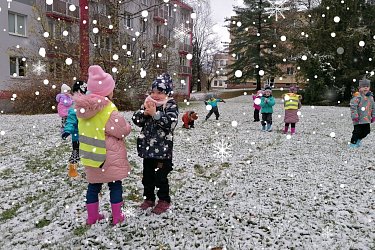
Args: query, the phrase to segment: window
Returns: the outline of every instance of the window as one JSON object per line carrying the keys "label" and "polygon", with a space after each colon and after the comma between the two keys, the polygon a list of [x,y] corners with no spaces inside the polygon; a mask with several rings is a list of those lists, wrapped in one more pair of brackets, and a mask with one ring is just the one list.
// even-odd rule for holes
{"label": "window", "polygon": [[173,13],[173,9],[171,5],[168,5],[168,16],[171,17],[172,17]]}
{"label": "window", "polygon": [[143,60],[147,59],[146,58],[146,48],[142,48],[142,50],[140,52],[140,58]]}
{"label": "window", "polygon": [[180,57],[180,66],[186,66],[186,57]]}
{"label": "window", "polygon": [[293,75],[294,73],[294,68],[292,67],[287,67],[287,74],[289,75]]}
{"label": "window", "polygon": [[159,35],[160,34],[161,26],[157,25],[156,28],[156,35]]}
{"label": "window", "polygon": [[126,28],[132,28],[133,26],[133,21],[131,17],[131,14],[129,13],[124,13],[124,18],[125,16],[124,20],[125,24],[124,24]]}
{"label": "window", "polygon": [[148,0],[142,0],[142,2],[144,5],[148,5]]}
{"label": "window", "polygon": [[21,15],[14,13],[9,12],[8,15],[8,29],[9,33],[14,34],[25,36],[26,36],[26,16]]}
{"label": "window", "polygon": [[146,21],[143,19],[140,20],[141,24],[141,32],[146,32],[146,26],[147,28],[146,24]]}
{"label": "window", "polygon": [[218,81],[216,80],[214,80],[214,86],[218,86]]}
{"label": "window", "polygon": [[220,66],[226,66],[226,61],[224,60],[220,60]]}
{"label": "window", "polygon": [[10,57],[10,76],[17,77],[17,76],[22,77],[26,76],[26,58],[14,57]]}
{"label": "window", "polygon": [[223,81],[220,80],[219,82],[219,86],[223,86]]}

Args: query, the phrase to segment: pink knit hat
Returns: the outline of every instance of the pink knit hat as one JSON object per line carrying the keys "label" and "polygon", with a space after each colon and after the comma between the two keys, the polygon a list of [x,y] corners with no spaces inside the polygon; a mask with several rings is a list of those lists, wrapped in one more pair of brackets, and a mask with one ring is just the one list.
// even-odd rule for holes
{"label": "pink knit hat", "polygon": [[88,73],[87,90],[92,94],[94,94],[99,95],[104,97],[110,95],[114,89],[115,85],[115,81],[113,79],[111,75],[103,71],[103,70],[100,66],[96,65],[89,66]]}

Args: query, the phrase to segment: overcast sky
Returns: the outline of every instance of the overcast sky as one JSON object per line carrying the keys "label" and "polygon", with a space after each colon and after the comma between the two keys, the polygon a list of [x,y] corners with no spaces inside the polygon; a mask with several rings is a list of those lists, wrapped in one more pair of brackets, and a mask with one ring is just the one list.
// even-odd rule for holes
{"label": "overcast sky", "polygon": [[225,25],[224,19],[231,16],[233,12],[233,5],[240,5],[244,2],[241,0],[210,0],[212,12],[212,18],[216,26],[214,27],[214,31],[218,33],[221,38],[221,41],[224,41],[228,42],[229,40],[229,33],[225,27],[221,27]]}

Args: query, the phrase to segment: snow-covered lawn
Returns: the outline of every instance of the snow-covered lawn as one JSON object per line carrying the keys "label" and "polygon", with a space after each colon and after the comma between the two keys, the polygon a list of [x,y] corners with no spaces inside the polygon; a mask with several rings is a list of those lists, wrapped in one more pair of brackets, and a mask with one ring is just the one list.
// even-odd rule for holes
{"label": "snow-covered lawn", "polygon": [[[86,213],[85,202],[86,179],[74,180],[67,178],[66,164],[70,153],[70,141],[62,141],[59,136],[60,120],[56,114],[32,116],[0,115],[0,157],[0,249],[76,248],[85,249],[213,249],[320,249],[375,249],[375,157],[374,150],[375,130],[364,140],[361,149],[348,149],[352,128],[348,108],[303,106],[301,122],[297,124],[297,134],[289,139],[279,131],[283,126],[283,112],[280,99],[275,107],[273,132],[261,132],[259,123],[252,122],[251,96],[242,96],[219,104],[221,116],[217,124],[213,115],[207,122],[203,122],[206,111],[202,101],[191,103],[191,107],[201,115],[194,130],[182,130],[180,121],[175,133],[174,170],[170,175],[173,207],[169,213],[159,216],[140,211],[138,207],[142,198],[142,160],[136,155],[136,139],[139,129],[132,124],[134,130],[127,139],[129,159],[133,167],[130,177],[123,181],[125,207],[127,222],[114,228],[107,220],[89,228],[85,226]],[[106,217],[110,217],[109,191],[106,185],[99,202]],[[131,121],[132,112],[125,112],[126,120]],[[226,150],[220,150],[217,145],[222,144]],[[238,126],[232,126],[233,121],[237,122]],[[217,158],[221,154],[227,158]]]}

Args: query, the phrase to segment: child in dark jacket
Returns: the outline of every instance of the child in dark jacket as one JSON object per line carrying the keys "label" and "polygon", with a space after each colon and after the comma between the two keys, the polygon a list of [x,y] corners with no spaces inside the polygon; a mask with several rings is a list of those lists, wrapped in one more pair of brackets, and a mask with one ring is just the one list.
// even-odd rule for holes
{"label": "child in dark jacket", "polygon": [[[160,214],[167,211],[170,207],[171,199],[169,193],[169,185],[167,177],[173,166],[172,160],[173,144],[173,132],[177,124],[179,112],[177,104],[174,99],[169,97],[172,92],[172,78],[166,73],[156,78],[152,84],[151,94],[146,99],[140,110],[137,110],[132,117],[133,122],[138,126],[142,128],[141,132],[137,140],[137,145],[138,155],[143,158],[143,174],[142,183],[144,187],[144,191],[143,196],[146,198],[139,208],[145,210],[153,206],[152,212],[156,214]],[[159,201],[155,207],[155,187],[158,188],[157,194]]]}
{"label": "child in dark jacket", "polygon": [[197,113],[196,113],[193,111],[187,111],[182,117],[183,124],[183,128],[190,129],[190,128],[194,128],[194,121],[198,119]]}
{"label": "child in dark jacket", "polygon": [[[78,124],[78,120],[76,116],[76,111],[74,103],[71,107],[70,107],[62,136],[63,141],[70,135],[72,135],[72,151],[71,155],[69,159],[68,170],[68,177],[77,177],[78,175],[77,169],[79,160],[80,160],[79,153],[79,145]],[[73,95],[81,95],[86,93],[87,89],[87,84],[82,81],[76,81],[72,88]]]}
{"label": "child in dark jacket", "polygon": [[275,100],[273,96],[272,95],[272,91],[271,87],[267,86],[264,91],[264,95],[262,96],[260,106],[261,106],[262,122],[261,120],[262,127],[262,131],[266,131],[271,132],[272,130],[272,119],[273,107],[275,104]]}
{"label": "child in dark jacket", "polygon": [[370,80],[364,79],[359,81],[359,92],[355,93],[352,98],[350,102],[351,117],[353,122],[354,128],[352,135],[350,147],[353,148],[358,148],[361,144],[361,140],[367,136],[370,132],[370,123],[375,122],[375,106],[374,99],[370,91]]}

